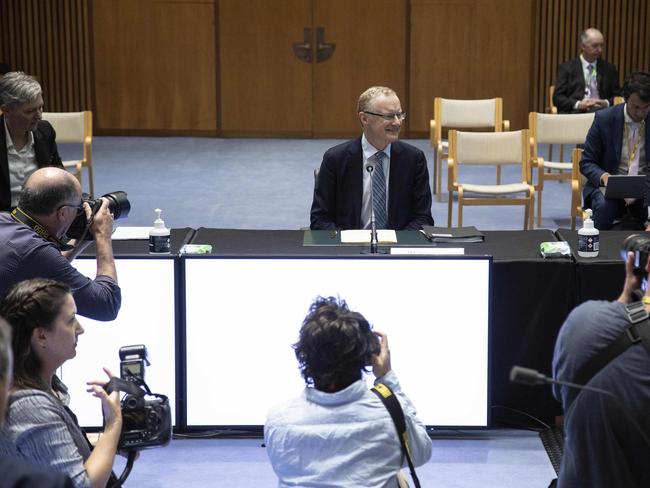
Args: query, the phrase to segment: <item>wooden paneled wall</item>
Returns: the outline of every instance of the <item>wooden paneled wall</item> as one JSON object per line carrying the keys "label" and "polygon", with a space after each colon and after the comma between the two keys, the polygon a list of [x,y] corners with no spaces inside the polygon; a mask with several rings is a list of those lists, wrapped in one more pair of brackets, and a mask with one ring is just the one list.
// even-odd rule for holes
{"label": "wooden paneled wall", "polygon": [[89,0],[0,0],[0,60],[9,64],[13,70],[19,70],[36,76],[41,83],[44,93],[45,107],[47,111],[79,111],[91,108],[91,76],[89,34]]}
{"label": "wooden paneled wall", "polygon": [[594,27],[602,31],[605,38],[604,58],[618,67],[621,85],[626,74],[641,70],[646,71],[650,70],[650,3],[646,0],[537,0],[535,35],[535,83],[533,95],[533,110],[544,111],[548,105],[548,86],[554,83],[557,65],[579,55],[579,35],[585,28]]}
{"label": "wooden paneled wall", "polygon": [[[228,86],[226,63],[243,63],[240,52],[223,53],[218,30],[227,20],[218,17],[220,0],[0,0],[0,60],[38,77],[43,85],[47,111],[94,110],[97,131],[106,133],[223,134],[220,113],[224,86]],[[554,81],[557,64],[578,55],[578,34],[589,25],[603,30],[606,41],[604,57],[618,67],[621,78],[635,70],[650,70],[650,2],[646,0],[408,0],[404,64],[395,69],[402,70],[406,85],[402,99],[409,112],[410,135],[426,135],[434,95],[461,98],[503,96],[505,117],[511,120],[513,128],[523,127],[529,110],[546,110],[548,88]],[[390,27],[380,27],[376,35],[390,38]]]}

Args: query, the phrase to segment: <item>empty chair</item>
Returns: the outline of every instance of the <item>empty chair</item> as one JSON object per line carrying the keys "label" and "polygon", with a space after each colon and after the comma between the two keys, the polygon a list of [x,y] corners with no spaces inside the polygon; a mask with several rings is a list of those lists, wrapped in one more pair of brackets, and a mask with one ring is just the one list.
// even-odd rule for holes
{"label": "empty chair", "polygon": [[[559,146],[584,144],[588,132],[594,118],[594,113],[566,114],[546,114],[531,112],[529,118],[531,169],[537,167],[538,171],[537,182],[535,188],[537,195],[537,225],[541,226],[542,206],[542,198],[545,180],[572,180],[572,163],[561,161],[548,161],[539,155],[539,144],[559,144]],[[559,170],[559,172],[552,172],[552,170]]]}
{"label": "empty chair", "polygon": [[44,112],[41,118],[50,122],[56,132],[56,140],[57,144],[64,143],[77,143],[82,145],[83,149],[83,156],[81,160],[77,160],[63,161],[64,167],[72,172],[83,186],[82,177],[82,169],[86,168],[88,171],[89,193],[94,196],[94,187],[92,161],[92,111],[84,111],[82,112]]}
{"label": "empty chair", "polygon": [[[436,97],[434,101],[434,119],[430,121],[430,141],[433,148],[434,157],[433,166],[433,193],[440,196],[442,189],[442,160],[446,159],[448,155],[447,146],[442,139],[443,129],[485,129],[497,132],[509,130],[509,121],[502,118],[502,98],[469,100],[449,99]],[[500,166],[497,166],[497,184],[500,184]]]}
{"label": "empty chair", "polygon": [[[458,227],[462,226],[463,207],[467,205],[524,205],[524,230],[528,229],[529,220],[532,215],[535,189],[530,183],[530,173],[528,165],[528,130],[508,132],[490,132],[480,133],[449,130],[449,155],[447,160],[449,169],[448,184],[449,197],[448,204],[448,227],[452,226],[452,214],[453,194],[458,193]],[[497,185],[466,183],[459,181],[459,169],[460,165],[518,165],[521,169],[521,182]]]}

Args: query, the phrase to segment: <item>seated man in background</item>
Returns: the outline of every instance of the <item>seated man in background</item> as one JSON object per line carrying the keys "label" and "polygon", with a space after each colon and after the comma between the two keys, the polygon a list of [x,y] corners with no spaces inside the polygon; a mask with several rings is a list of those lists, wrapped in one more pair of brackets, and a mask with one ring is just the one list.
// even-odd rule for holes
{"label": "seated man in background", "polygon": [[[72,482],[68,477],[28,463],[13,457],[0,455],[0,488],[73,488]],[[4,319],[0,318],[0,430],[4,424],[8,393],[11,385],[12,367],[12,359],[11,336],[10,330]]]}
{"label": "seated man in background", "polygon": [[311,229],[363,229],[370,228],[372,212],[371,201],[374,201],[374,214],[377,229],[421,229],[423,225],[433,225],[431,210],[432,200],[426,159],[422,151],[408,144],[398,141],[401,124],[406,116],[395,92],[388,87],[371,87],[359,96],[357,111],[363,131],[362,136],[329,149],[324,155],[316,181],[311,212]]}
{"label": "seated man in background", "polygon": [[[641,302],[632,294],[641,287],[640,271],[647,275],[650,268],[647,250],[638,264],[641,270],[634,270],[635,253],[628,253],[625,267],[626,277],[623,290],[617,301],[587,301],[572,311],[560,330],[555,347],[553,362],[553,375],[556,380],[584,384],[607,391],[611,395],[553,385],[554,395],[563,404],[565,433],[564,450],[557,486],[561,488],[608,488],[613,487],[640,488],[650,486],[650,470],[647,463],[650,458],[650,425],[648,421],[648,407],[650,403],[650,341],[650,322],[637,322],[631,331],[631,337],[645,336],[642,342],[632,344],[628,337],[628,329],[631,325],[630,316],[639,318],[650,311],[650,301]],[[597,367],[591,362],[613,344],[622,339],[629,341],[610,361]],[[644,240],[646,249],[650,249],[650,238],[643,234],[635,237]],[[650,298],[650,290],[646,290],[644,299]]]}
{"label": "seated man in background", "polygon": [[[93,217],[88,203],[82,203],[82,191],[78,180],[65,170],[57,168],[44,168],[36,171],[29,177],[20,195],[18,207],[11,213],[0,213],[0,301],[13,285],[24,280],[39,277],[53,279],[64,283],[72,289],[79,314],[93,319],[106,321],[116,319],[121,303],[121,291],[118,285],[111,238],[113,218],[109,211],[107,201],[103,199],[101,207]],[[72,223],[83,211],[87,216],[96,247],[97,270],[95,279],[91,280],[76,270],[69,262],[87,243],[83,244],[72,252],[64,250],[68,247],[63,240]]]}
{"label": "seated man in background", "polygon": [[559,113],[571,113],[592,112],[613,105],[613,98],[619,94],[619,79],[616,67],[601,58],[604,42],[604,38],[601,32],[593,28],[589,28],[582,32],[579,40],[581,52],[579,57],[559,65],[553,95],[553,103],[557,108]]}
{"label": "seated man in background", "polygon": [[379,398],[369,390],[362,373],[371,364],[376,382],[386,384],[398,398],[404,412],[411,456],[415,466],[423,465],[430,458],[432,446],[425,427],[416,416],[414,407],[401,389],[395,374],[392,370],[386,334],[372,331],[369,324],[361,314],[350,311],[345,303],[330,297],[317,299],[312,305],[300,331],[299,342],[293,346],[307,386],[300,396],[271,410],[264,428],[267,451],[274,470],[279,479],[279,486],[325,486],[348,487],[371,486],[397,486],[396,476],[404,461],[395,425],[388,411]]}
{"label": "seated man in background", "polygon": [[600,188],[606,186],[610,174],[621,175],[650,175],[650,73],[644,72],[631,73],[626,79],[623,88],[625,103],[596,112],[593,124],[588,132],[580,165],[580,170],[587,180],[583,190],[584,208],[592,208],[595,227],[601,230],[608,230],[618,221],[627,228],[643,229],[647,227],[648,213],[644,199],[606,199]]}
{"label": "seated man in background", "polygon": [[41,86],[34,78],[21,72],[10,72],[0,77],[0,108],[2,112],[0,119],[0,211],[5,211],[17,206],[19,194],[27,177],[36,169],[47,166],[63,167],[55,141],[55,132],[49,122],[41,120],[44,105]]}

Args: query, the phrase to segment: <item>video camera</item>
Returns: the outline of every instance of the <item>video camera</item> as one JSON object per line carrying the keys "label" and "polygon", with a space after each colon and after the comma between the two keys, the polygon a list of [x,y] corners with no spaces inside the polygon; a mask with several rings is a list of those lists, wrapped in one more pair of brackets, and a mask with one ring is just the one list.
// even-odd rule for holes
{"label": "video camera", "polygon": [[[88,203],[92,212],[92,218],[98,212],[101,206],[102,202],[101,198],[107,198],[109,210],[113,215],[114,220],[117,220],[128,217],[131,206],[125,191],[117,191],[106,194],[99,198],[95,199],[85,193],[82,196],[82,203]],[[72,239],[92,240],[95,238],[89,230],[90,225],[85,212],[81,212],[72,223],[67,232],[67,236]]]}
{"label": "video camera", "polygon": [[120,361],[120,379],[112,378],[104,388],[109,393],[118,390],[126,393],[121,402],[121,409],[123,421],[122,430],[118,444],[118,450],[137,450],[165,446],[170,442],[172,435],[172,428],[171,411],[168,396],[152,393],[144,380],[145,370],[145,365],[149,365],[146,346],[141,345],[122,346],[119,351]]}

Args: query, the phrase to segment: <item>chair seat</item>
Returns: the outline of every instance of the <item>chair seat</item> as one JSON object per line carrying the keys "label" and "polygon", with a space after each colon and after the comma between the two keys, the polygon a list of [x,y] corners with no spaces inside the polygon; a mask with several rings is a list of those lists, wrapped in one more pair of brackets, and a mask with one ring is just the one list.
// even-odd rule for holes
{"label": "chair seat", "polygon": [[494,195],[503,195],[515,193],[528,192],[530,187],[525,183],[511,183],[513,184],[491,185],[463,184],[458,186],[462,187],[465,193],[491,194]]}
{"label": "chair seat", "polygon": [[573,166],[571,162],[560,162],[544,161],[544,168],[554,169],[559,170],[572,170],[572,166]]}

